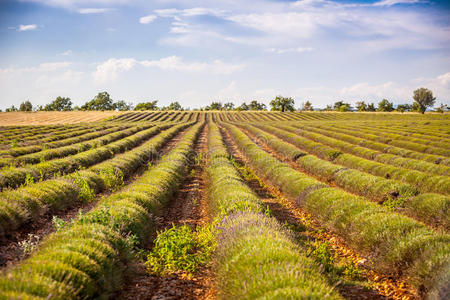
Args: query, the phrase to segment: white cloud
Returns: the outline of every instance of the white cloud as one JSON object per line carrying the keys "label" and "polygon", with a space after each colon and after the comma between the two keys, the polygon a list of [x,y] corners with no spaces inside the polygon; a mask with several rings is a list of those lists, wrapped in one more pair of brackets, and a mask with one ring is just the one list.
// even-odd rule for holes
{"label": "white cloud", "polygon": [[126,58],[118,59],[112,58],[98,65],[94,74],[94,81],[101,83],[115,80],[117,77],[119,72],[127,71],[131,69],[136,65],[137,61],[132,58]]}
{"label": "white cloud", "polygon": [[383,1],[379,1],[372,4],[374,6],[391,6],[399,4],[414,4],[419,3],[424,1],[416,0],[381,0]]}
{"label": "white cloud", "polygon": [[159,16],[162,17],[169,17],[178,18],[181,16],[185,17],[189,17],[205,15],[219,16],[223,16],[227,13],[223,10],[213,8],[197,7],[193,7],[195,8],[183,9],[170,8],[166,9],[157,9],[153,11]]}
{"label": "white cloud", "polygon": [[144,67],[153,67],[168,71],[191,72],[204,72],[221,75],[227,75],[243,69],[245,65],[239,64],[231,64],[225,63],[220,60],[215,60],[211,62],[192,62],[190,63],[184,62],[182,58],[177,56],[170,56],[156,60],[145,60],[139,61],[133,58],[126,58],[118,59],[112,58],[96,66],[96,70],[93,74],[95,81],[101,83],[115,80],[120,72],[128,71],[138,65]]}
{"label": "white cloud", "polygon": [[231,64],[225,63],[220,60],[215,60],[210,63],[204,62],[199,62],[187,63],[183,61],[181,57],[175,56],[170,56],[156,60],[151,60],[141,61],[141,65],[148,67],[157,67],[163,70],[172,70],[186,72],[210,72],[216,74],[230,74],[234,72],[242,70],[245,66],[241,64]]}
{"label": "white cloud", "polygon": [[82,8],[77,11],[81,14],[98,14],[105,13],[115,10],[111,8]]}
{"label": "white cloud", "polygon": [[268,52],[279,54],[282,54],[296,52],[298,53],[309,52],[313,51],[313,48],[309,47],[298,47],[294,48],[272,48],[265,50]]}
{"label": "white cloud", "polygon": [[63,56],[68,56],[72,54],[73,53],[72,50],[68,49],[70,50],[68,50],[64,52],[60,54]]}
{"label": "white cloud", "polygon": [[157,16],[155,15],[149,15],[147,16],[142,17],[139,19],[139,23],[143,24],[147,24],[152,23],[156,18],[157,20]]}
{"label": "white cloud", "polygon": [[34,30],[38,27],[37,26],[36,24],[30,24],[28,25],[20,25],[18,30],[21,31],[27,31]]}

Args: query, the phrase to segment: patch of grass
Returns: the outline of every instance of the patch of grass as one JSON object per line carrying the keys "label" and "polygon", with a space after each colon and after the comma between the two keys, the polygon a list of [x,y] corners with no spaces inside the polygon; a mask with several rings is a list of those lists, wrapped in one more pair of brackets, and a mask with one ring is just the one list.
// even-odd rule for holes
{"label": "patch of grass", "polygon": [[173,225],[172,227],[163,231],[158,233],[154,247],[147,257],[146,265],[149,271],[158,275],[171,273],[181,271],[189,273],[195,273],[203,265],[208,263],[216,245],[214,230],[211,226],[197,227],[196,232],[186,225],[178,226]]}

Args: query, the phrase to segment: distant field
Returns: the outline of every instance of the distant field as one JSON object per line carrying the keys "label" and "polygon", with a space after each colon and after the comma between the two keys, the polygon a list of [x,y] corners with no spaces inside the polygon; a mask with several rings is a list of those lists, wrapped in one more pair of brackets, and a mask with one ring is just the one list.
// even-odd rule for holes
{"label": "distant field", "polygon": [[216,112],[135,111],[129,112],[70,112],[0,113],[0,264],[4,271],[0,276],[0,299],[163,299],[416,299],[420,298],[445,299],[450,285],[450,114],[424,114],[301,112]]}
{"label": "distant field", "polygon": [[40,125],[63,124],[72,124],[84,122],[92,122],[99,121],[108,117],[121,114],[121,112],[110,111],[98,112],[91,111],[83,112],[75,112],[71,111],[67,112],[48,112],[40,111],[38,112],[7,112],[9,113],[0,112],[0,126],[25,125]]}

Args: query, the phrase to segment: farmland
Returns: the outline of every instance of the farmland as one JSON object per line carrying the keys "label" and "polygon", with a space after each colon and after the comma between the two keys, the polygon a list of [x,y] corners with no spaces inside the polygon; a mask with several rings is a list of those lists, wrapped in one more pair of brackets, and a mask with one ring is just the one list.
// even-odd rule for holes
{"label": "farmland", "polygon": [[0,299],[84,299],[101,298],[124,299],[300,299],[394,299],[447,298],[450,284],[450,130],[448,114],[380,113],[138,111],[118,113],[1,113],[0,129]]}

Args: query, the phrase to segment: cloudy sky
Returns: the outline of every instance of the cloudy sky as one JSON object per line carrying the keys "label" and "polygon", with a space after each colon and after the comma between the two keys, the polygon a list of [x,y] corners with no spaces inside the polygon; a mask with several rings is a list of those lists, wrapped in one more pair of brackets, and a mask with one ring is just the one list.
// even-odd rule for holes
{"label": "cloudy sky", "polygon": [[447,1],[419,0],[357,0],[339,1],[317,0],[285,1],[275,0],[152,0],[0,0],[0,109],[29,99],[34,104],[46,104],[58,96],[70,97],[77,106],[91,99],[99,92],[108,91],[113,99],[136,103],[151,100],[158,100],[161,106],[177,100],[184,106],[194,108],[216,101],[239,103],[255,99],[267,103],[277,95],[292,96],[298,105],[309,99],[315,107],[322,107],[337,100],[378,102],[384,97],[397,104],[410,102],[413,90],[422,86],[432,89],[439,102],[450,104],[450,6]]}

